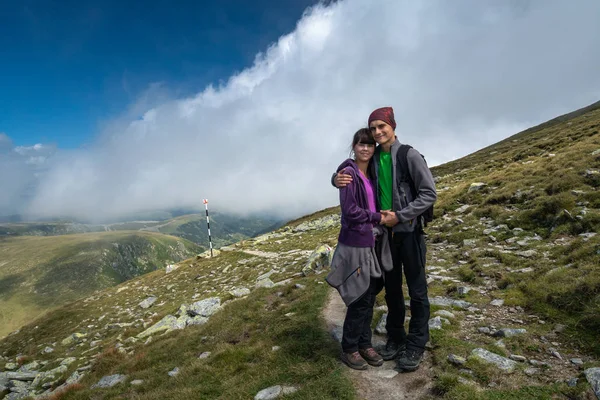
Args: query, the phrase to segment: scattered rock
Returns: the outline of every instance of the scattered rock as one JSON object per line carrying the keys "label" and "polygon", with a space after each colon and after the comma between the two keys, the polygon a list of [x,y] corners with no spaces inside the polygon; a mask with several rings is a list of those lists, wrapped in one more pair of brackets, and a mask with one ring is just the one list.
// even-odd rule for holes
{"label": "scattered rock", "polygon": [[428,320],[429,328],[431,330],[441,330],[442,328],[442,321],[440,317],[438,316]]}
{"label": "scattered rock", "polygon": [[491,331],[489,327],[479,327],[478,330],[480,333],[487,334],[491,334]]}
{"label": "scattered rock", "polygon": [[80,343],[87,335],[88,334],[80,333],[73,333],[66,338],[62,340],[61,344],[64,346],[68,346],[74,343]]}
{"label": "scattered rock", "polygon": [[322,217],[316,220],[312,220],[304,222],[291,229],[294,232],[303,232],[316,229],[321,230],[331,228],[329,227],[339,226],[340,222],[340,214],[333,214]]}
{"label": "scattered rock", "polygon": [[77,360],[76,359],[75,357],[68,357],[61,361],[60,365],[63,366],[68,366]]}
{"label": "scattered rock", "polygon": [[231,295],[237,298],[238,298],[249,295],[251,293],[250,289],[243,287],[239,288],[237,288],[229,292]]}
{"label": "scattered rock", "polygon": [[435,312],[434,315],[442,317],[449,318],[453,319],[456,318],[455,314],[452,313],[446,310],[439,310]]}
{"label": "scattered rock", "polygon": [[578,378],[569,378],[571,379],[567,379],[566,382],[569,387],[574,387],[576,386],[578,382]]}
{"label": "scattered rock", "polygon": [[437,297],[430,298],[430,303],[431,305],[451,307],[454,306],[463,309],[468,309],[472,304],[468,302],[461,300],[456,300],[445,297],[435,296]]}
{"label": "scattered rock", "polygon": [[526,329],[520,328],[521,329],[501,328],[495,332],[493,336],[498,337],[511,337],[523,334],[527,333]]}
{"label": "scattered rock", "polygon": [[464,239],[463,242],[463,246],[468,247],[475,247],[477,244],[477,240],[475,239]]}
{"label": "scattered rock", "polygon": [[457,293],[460,295],[466,295],[469,291],[473,290],[469,287],[465,286],[461,286],[457,288]]}
{"label": "scattered rock", "polygon": [[294,287],[297,289],[305,289],[306,287],[305,285],[297,283]]}
{"label": "scattered rock", "polygon": [[18,367],[19,366],[15,363],[9,362],[5,364],[4,369],[8,371],[13,371],[17,369]]}
{"label": "scattered rock", "polygon": [[186,326],[184,324],[183,328],[180,323],[176,317],[171,315],[167,315],[157,323],[144,331],[135,336],[139,339],[144,338],[153,334],[165,331],[169,331],[177,329],[182,329]]}
{"label": "scattered rock", "polygon": [[33,381],[36,377],[39,374],[35,372],[0,372],[0,383],[4,380],[6,383],[10,380],[29,381]]}
{"label": "scattered rock", "polygon": [[571,363],[578,366],[582,366],[584,363],[582,359],[580,358],[573,358],[569,360]]}
{"label": "scattered rock", "polygon": [[144,382],[143,380],[137,379],[138,380],[134,380],[130,382],[131,385],[138,386],[143,384]]}
{"label": "scattered rock", "polygon": [[480,182],[476,182],[471,184],[468,190],[469,194],[471,192],[479,191],[486,187],[487,185],[487,184]]}
{"label": "scattered rock", "polygon": [[600,368],[596,367],[597,368],[590,368],[585,370],[584,372],[587,380],[590,384],[596,396],[600,399]]}
{"label": "scattered rock", "polygon": [[267,278],[265,279],[263,279],[257,282],[256,283],[255,287],[258,288],[271,288],[275,286],[274,282],[271,279]]}
{"label": "scattered rock", "polygon": [[168,372],[168,375],[172,377],[173,377],[177,376],[180,372],[180,369],[177,367],[174,368],[174,369]]}
{"label": "scattered rock", "polygon": [[128,378],[124,375],[118,374],[114,374],[116,375],[105,376],[101,378],[99,382],[91,386],[92,389],[99,388],[109,388],[114,386],[125,381]]}
{"label": "scattered rock", "polygon": [[198,358],[200,359],[204,359],[208,358],[211,354],[211,352],[204,352],[200,354]]}
{"label": "scattered rock", "polygon": [[387,334],[387,331],[385,327],[386,326],[387,318],[388,313],[384,313],[378,323],[375,329],[376,334],[385,335]]}
{"label": "scattered rock", "polygon": [[537,368],[535,368],[529,367],[524,369],[524,373],[529,376],[532,376],[539,373],[541,371]]}
{"label": "scattered rock", "polygon": [[45,354],[49,354],[53,352],[55,350],[51,347],[47,346],[47,348],[46,346],[42,352]]}
{"label": "scattered rock", "polygon": [[499,307],[504,305],[504,300],[502,299],[496,299],[492,301],[491,300],[490,305],[494,306]]}
{"label": "scattered rock", "polygon": [[279,346],[272,346],[272,351],[274,352],[279,350],[282,348]]}
{"label": "scattered rock", "polygon": [[524,251],[520,251],[513,253],[515,254],[522,257],[527,258],[532,258],[536,256],[537,255],[537,251],[533,250],[526,250]]}
{"label": "scattered rock", "polygon": [[192,317],[196,316],[209,317],[219,310],[220,306],[220,298],[216,297],[211,297],[191,304],[187,310],[187,314]]}
{"label": "scattered rock", "polygon": [[456,213],[462,214],[468,210],[471,206],[469,205],[463,205],[455,210]]}
{"label": "scattered rock", "polygon": [[459,366],[461,366],[465,364],[466,363],[466,359],[463,357],[458,356],[453,354],[449,354],[448,357],[448,361],[453,364]]}
{"label": "scattered rock", "polygon": [[548,351],[552,356],[561,360],[563,359],[559,352],[554,348],[549,348]]}
{"label": "scattered rock", "polygon": [[303,275],[307,276],[314,273],[319,273],[323,271],[330,266],[333,255],[333,251],[331,247],[327,245],[320,245],[309,257],[307,262],[302,270]]}
{"label": "scattered rock", "polygon": [[515,361],[509,359],[494,353],[488,351],[482,348],[477,348],[472,351],[471,356],[479,359],[484,362],[489,363],[494,365],[500,369],[508,373],[513,372],[517,364]]}
{"label": "scattered rock", "polygon": [[283,388],[279,385],[275,386],[273,386],[262,390],[257,393],[254,398],[254,400],[270,400],[277,399],[281,394],[282,396]]}
{"label": "scattered rock", "polygon": [[146,299],[139,303],[139,307],[146,309],[150,307],[156,302],[157,298],[158,297],[152,296],[147,298]]}

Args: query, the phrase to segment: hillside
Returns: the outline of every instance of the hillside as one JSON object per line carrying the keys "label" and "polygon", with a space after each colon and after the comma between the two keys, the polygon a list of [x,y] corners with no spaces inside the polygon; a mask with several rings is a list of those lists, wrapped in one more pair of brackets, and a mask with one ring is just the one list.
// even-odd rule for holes
{"label": "hillside", "polygon": [[199,253],[203,249],[190,242],[170,236],[160,234],[135,232],[76,234],[62,236],[42,237],[25,236],[0,238],[0,331],[0,338],[6,334],[41,315],[46,311],[73,301],[100,289],[116,285],[124,281]]}
{"label": "hillside", "polygon": [[[208,237],[205,213],[197,213],[178,216],[162,220],[137,220],[125,221],[103,224],[89,224],[65,221],[47,222],[22,222],[0,223],[0,236],[51,236],[80,233],[133,230],[159,232],[184,238],[203,247],[208,247]],[[215,212],[211,214],[211,233],[214,247],[219,247],[242,240],[281,226],[281,222],[273,218],[250,217],[242,217]]]}
{"label": "hillside", "polygon": [[[600,248],[599,227],[600,108],[593,107],[521,133],[457,161],[434,168],[439,194],[435,220],[427,229],[429,250],[427,272],[432,309],[431,338],[422,367],[416,374],[397,374],[391,362],[360,374],[347,370],[338,359],[340,320],[330,316],[343,314],[343,308],[330,313],[335,296],[324,282],[326,267],[316,274],[305,267],[327,259],[325,245],[335,246],[339,227],[338,207],[324,210],[300,219],[270,233],[226,247],[214,258],[183,260],[175,272],[155,271],[55,310],[1,341],[0,352],[6,364],[0,377],[30,394],[55,390],[56,399],[124,398],[133,399],[188,399],[192,398],[251,399],[266,389],[290,399],[412,398],[419,392],[426,398],[474,399],[594,399],[593,387],[600,398],[600,352],[596,333],[600,323]],[[385,313],[383,292],[378,298],[374,326]],[[389,390],[388,397],[370,395],[374,387]]]}

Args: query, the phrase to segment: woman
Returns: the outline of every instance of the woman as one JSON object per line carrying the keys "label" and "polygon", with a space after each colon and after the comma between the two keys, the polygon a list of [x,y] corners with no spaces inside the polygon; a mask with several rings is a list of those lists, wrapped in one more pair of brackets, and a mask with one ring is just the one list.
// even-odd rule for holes
{"label": "woman", "polygon": [[[352,142],[353,159],[348,159],[339,166],[337,171],[345,170],[353,178],[351,183],[340,190],[341,218],[341,228],[338,239],[338,244],[332,262],[331,271],[325,280],[337,290],[348,307],[343,328],[341,360],[351,368],[361,370],[367,369],[367,363],[373,366],[381,366],[384,360],[374,349],[371,342],[371,324],[376,296],[383,286],[383,276],[375,249],[375,237],[377,232],[385,232],[377,229],[378,225],[386,222],[384,216],[376,210],[376,184],[369,176],[369,166],[375,150],[375,142],[369,129],[363,128],[355,133]],[[383,262],[386,270],[392,266],[387,262]]]}

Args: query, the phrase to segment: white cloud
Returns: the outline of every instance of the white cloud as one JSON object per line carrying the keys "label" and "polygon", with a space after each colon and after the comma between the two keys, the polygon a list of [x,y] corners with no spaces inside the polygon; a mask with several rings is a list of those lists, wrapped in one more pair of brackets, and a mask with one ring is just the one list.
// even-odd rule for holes
{"label": "white cloud", "polygon": [[[293,30],[256,57],[254,65],[232,77],[221,87],[210,86],[191,98],[162,100],[159,105],[143,111],[139,120],[125,117],[113,122],[93,146],[50,160],[52,167],[44,173],[27,211],[38,215],[111,216],[146,209],[200,205],[201,198],[209,198],[212,206],[238,213],[265,211],[290,216],[337,204],[337,193],[329,184],[329,175],[347,155],[352,134],[365,123],[371,109],[391,104],[396,112],[398,137],[424,153],[431,165],[455,159],[539,122],[600,99],[600,24],[600,3],[594,0],[580,0],[576,6],[559,0],[508,2],[466,0],[417,2],[393,0],[347,0],[309,10]],[[147,94],[140,104],[157,104]],[[140,103],[131,107],[139,111]]]}

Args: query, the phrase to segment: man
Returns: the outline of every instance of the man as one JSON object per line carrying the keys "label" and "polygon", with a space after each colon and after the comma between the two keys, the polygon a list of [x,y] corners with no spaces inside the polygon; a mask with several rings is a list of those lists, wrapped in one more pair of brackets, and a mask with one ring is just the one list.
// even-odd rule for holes
{"label": "man", "polygon": [[[385,107],[374,110],[369,117],[368,124],[378,145],[374,157],[375,174],[377,178],[379,208],[388,218],[387,224],[392,248],[393,270],[385,274],[386,301],[388,308],[386,328],[388,335],[386,346],[379,351],[385,361],[397,358],[397,368],[406,371],[413,371],[417,369],[422,359],[425,345],[429,339],[428,323],[430,312],[425,271],[425,258],[426,252],[421,215],[434,204],[437,198],[433,177],[425,161],[418,151],[409,148],[406,157],[409,175],[413,182],[416,196],[413,197],[410,184],[397,175],[397,154],[401,144],[397,139],[395,132],[396,124],[392,107]],[[402,270],[406,278],[410,299],[411,318],[407,335],[404,326],[406,310],[402,285]],[[336,187],[345,187],[351,180],[351,176],[341,173],[333,176],[333,182]]]}

